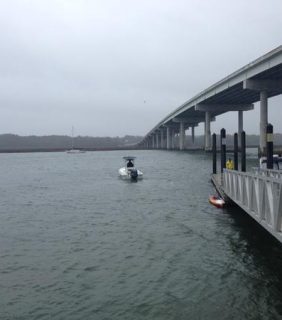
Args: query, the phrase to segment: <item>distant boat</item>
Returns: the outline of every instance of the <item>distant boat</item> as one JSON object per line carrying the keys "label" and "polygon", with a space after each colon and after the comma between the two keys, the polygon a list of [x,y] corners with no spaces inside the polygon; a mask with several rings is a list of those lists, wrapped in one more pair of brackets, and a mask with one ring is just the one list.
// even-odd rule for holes
{"label": "distant boat", "polygon": [[85,150],[75,149],[72,149],[65,151],[70,154],[72,154],[85,153],[86,151]]}
{"label": "distant boat", "polygon": [[74,154],[83,153],[87,152],[85,150],[75,149],[74,146],[74,128],[72,125],[72,145],[71,149],[67,150],[66,152],[70,154]]}

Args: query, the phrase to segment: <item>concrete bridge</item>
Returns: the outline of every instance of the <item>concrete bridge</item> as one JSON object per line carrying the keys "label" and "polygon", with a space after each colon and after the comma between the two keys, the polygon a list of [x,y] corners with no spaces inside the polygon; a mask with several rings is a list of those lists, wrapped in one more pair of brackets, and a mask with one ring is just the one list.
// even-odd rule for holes
{"label": "concrete bridge", "polygon": [[162,148],[171,149],[175,148],[175,136],[179,135],[179,142],[178,149],[184,150],[185,135],[185,131],[191,127],[192,143],[194,143],[195,128],[200,122],[205,122],[205,150],[211,150],[211,138],[210,125],[211,121],[215,121],[217,117],[226,112],[234,111],[238,112],[238,131],[239,137],[243,129],[243,115],[244,111],[253,110],[255,102],[260,101],[260,152],[264,154],[266,146],[266,126],[268,122],[268,98],[278,95],[282,93],[282,45],[245,66],[216,83],[181,105],[162,120],[149,132],[138,145],[144,148]]}
{"label": "concrete bridge", "polygon": [[[267,154],[267,159],[272,159],[273,145],[272,134],[265,134],[268,122],[268,98],[282,93],[282,46],[279,47],[254,61],[211,86],[183,104],[163,119],[149,132],[139,144],[144,148],[162,148],[171,149],[175,148],[175,136],[179,134],[179,149],[184,150],[185,130],[191,127],[192,139],[194,143],[194,129],[201,122],[205,122],[205,150],[211,150],[211,141],[210,122],[215,121],[216,117],[226,112],[233,111],[238,112],[238,136],[243,132],[243,113],[253,109],[253,103],[260,101],[260,137],[259,150],[260,154]],[[228,202],[234,202],[245,211],[262,226],[282,243],[282,171],[275,171],[271,165],[266,169],[255,168],[250,172],[245,172],[245,166],[238,170],[226,170],[224,161],[222,161],[222,173],[212,175],[212,180],[219,194]],[[242,149],[245,144],[242,139]]]}

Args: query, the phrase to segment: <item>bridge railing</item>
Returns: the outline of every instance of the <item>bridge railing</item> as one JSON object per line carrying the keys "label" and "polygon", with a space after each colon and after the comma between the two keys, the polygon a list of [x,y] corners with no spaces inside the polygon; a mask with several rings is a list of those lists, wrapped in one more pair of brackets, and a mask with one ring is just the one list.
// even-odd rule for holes
{"label": "bridge railing", "polygon": [[275,176],[276,173],[266,172],[268,170],[262,170],[250,172],[242,172],[224,169],[223,176],[223,187],[225,194],[241,207],[258,222],[282,242],[282,182],[281,175]]}

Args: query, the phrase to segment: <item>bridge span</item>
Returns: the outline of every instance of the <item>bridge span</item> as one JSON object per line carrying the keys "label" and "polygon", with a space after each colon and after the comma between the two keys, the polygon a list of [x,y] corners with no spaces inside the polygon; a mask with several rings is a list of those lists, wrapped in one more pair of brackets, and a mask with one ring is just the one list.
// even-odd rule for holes
{"label": "bridge span", "polygon": [[268,121],[268,98],[278,95],[282,93],[282,45],[236,71],[198,94],[194,97],[184,103],[168,115],[162,120],[149,132],[145,136],[139,145],[145,148],[161,148],[171,149],[175,148],[174,143],[176,135],[179,135],[179,149],[184,150],[185,134],[185,130],[191,128],[192,142],[194,144],[194,132],[199,123],[205,122],[205,150],[211,150],[211,136],[210,125],[211,121],[215,121],[216,117],[226,112],[233,111],[238,112],[238,131],[239,137],[243,129],[243,112],[253,110],[255,102],[260,101],[260,152],[265,154],[266,146],[266,128]]}

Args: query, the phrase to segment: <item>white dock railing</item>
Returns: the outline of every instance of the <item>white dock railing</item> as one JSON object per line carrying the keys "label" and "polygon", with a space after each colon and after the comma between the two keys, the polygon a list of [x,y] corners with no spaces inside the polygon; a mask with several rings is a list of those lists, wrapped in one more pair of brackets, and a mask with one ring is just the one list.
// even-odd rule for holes
{"label": "white dock railing", "polygon": [[280,170],[276,170],[262,169],[257,167],[253,167],[252,170],[252,172],[256,175],[261,175],[266,177],[270,177],[280,179],[282,179],[282,171]]}
{"label": "white dock railing", "polygon": [[250,173],[224,169],[223,178],[223,187],[225,194],[236,203],[266,229],[276,237],[281,243],[282,241],[282,177],[281,173],[274,170],[255,169]]}

